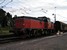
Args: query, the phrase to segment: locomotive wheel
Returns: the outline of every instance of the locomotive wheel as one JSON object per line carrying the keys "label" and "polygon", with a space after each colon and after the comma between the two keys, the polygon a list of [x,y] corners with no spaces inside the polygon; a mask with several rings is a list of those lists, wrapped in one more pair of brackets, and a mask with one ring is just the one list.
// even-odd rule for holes
{"label": "locomotive wheel", "polygon": [[41,31],[41,36],[45,36],[45,32],[43,28]]}
{"label": "locomotive wheel", "polygon": [[15,36],[20,36],[21,32],[20,32],[16,30],[14,33]]}
{"label": "locomotive wheel", "polygon": [[29,30],[29,36],[32,37],[33,37],[34,32],[33,28],[30,32]]}
{"label": "locomotive wheel", "polygon": [[29,31],[29,36],[32,37],[33,37],[34,30],[32,29],[33,30]]}
{"label": "locomotive wheel", "polygon": [[40,30],[37,30],[37,36],[40,36]]}
{"label": "locomotive wheel", "polygon": [[54,35],[54,30],[52,30],[52,35]]}
{"label": "locomotive wheel", "polygon": [[42,35],[44,35],[44,31],[42,31]]}
{"label": "locomotive wheel", "polygon": [[34,35],[32,36],[37,37],[39,33],[38,32],[37,28],[35,31],[34,29]]}
{"label": "locomotive wheel", "polygon": [[37,28],[35,31],[34,29],[33,36],[36,37],[37,37],[38,33],[38,32]]}
{"label": "locomotive wheel", "polygon": [[42,34],[41,28],[39,31],[38,29],[38,36],[41,36]]}
{"label": "locomotive wheel", "polygon": [[26,30],[22,31],[20,36],[23,38],[29,38],[31,36],[29,35],[30,33],[28,29],[24,29]]}
{"label": "locomotive wheel", "polygon": [[51,35],[51,30],[48,30],[48,35]]}
{"label": "locomotive wheel", "polygon": [[30,38],[32,36],[31,32],[32,34],[31,30],[27,29],[26,32],[28,38]]}
{"label": "locomotive wheel", "polygon": [[46,29],[44,32],[45,37],[47,34],[48,36],[48,33]]}
{"label": "locomotive wheel", "polygon": [[35,30],[33,29],[31,30],[29,30],[28,33],[29,37],[34,37],[35,35]]}

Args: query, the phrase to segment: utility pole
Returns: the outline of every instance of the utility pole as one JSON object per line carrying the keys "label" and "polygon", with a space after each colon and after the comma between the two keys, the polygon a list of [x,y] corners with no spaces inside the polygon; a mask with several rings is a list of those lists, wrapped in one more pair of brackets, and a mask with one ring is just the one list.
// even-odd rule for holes
{"label": "utility pole", "polygon": [[51,14],[54,15],[54,23],[56,21],[56,7],[54,7],[55,11],[55,13]]}
{"label": "utility pole", "polygon": [[55,8],[55,15],[54,16],[56,22],[56,6]]}
{"label": "utility pole", "polygon": [[54,15],[54,21],[56,21],[56,14],[52,14]]}

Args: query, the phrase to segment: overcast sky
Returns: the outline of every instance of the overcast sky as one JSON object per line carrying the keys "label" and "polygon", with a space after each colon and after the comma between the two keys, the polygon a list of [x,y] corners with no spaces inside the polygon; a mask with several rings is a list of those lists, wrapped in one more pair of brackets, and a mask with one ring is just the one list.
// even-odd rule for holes
{"label": "overcast sky", "polygon": [[[12,0],[1,0],[0,1],[0,7],[6,4],[7,4],[4,8],[3,9],[8,12],[9,12],[14,16],[15,15],[22,16],[20,15],[24,16],[22,15],[35,17],[42,16],[46,16],[50,18],[52,22],[53,20],[54,22],[54,16],[51,14],[56,13],[56,19],[60,21],[67,22],[67,0],[13,0],[11,3],[10,1]],[[7,3],[9,2],[10,2],[8,5]],[[56,8],[55,9],[55,7],[56,7]]]}

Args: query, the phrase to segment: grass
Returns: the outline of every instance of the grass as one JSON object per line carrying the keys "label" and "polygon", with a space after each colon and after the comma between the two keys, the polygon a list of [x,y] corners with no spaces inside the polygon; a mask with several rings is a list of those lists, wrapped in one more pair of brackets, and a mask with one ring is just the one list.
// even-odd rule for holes
{"label": "grass", "polygon": [[5,28],[0,27],[0,35],[10,35],[12,33],[9,32],[10,28],[8,27],[3,27]]}

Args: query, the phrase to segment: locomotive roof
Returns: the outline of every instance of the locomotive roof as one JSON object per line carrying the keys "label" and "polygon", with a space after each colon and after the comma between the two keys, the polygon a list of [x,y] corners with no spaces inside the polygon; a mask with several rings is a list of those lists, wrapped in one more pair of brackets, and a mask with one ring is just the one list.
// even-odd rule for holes
{"label": "locomotive roof", "polygon": [[[18,16],[20,17],[15,17],[12,19],[22,18],[33,19],[42,21],[44,20],[39,19],[40,17],[36,18],[36,17],[24,16]],[[41,17],[43,18],[48,18],[46,17]]]}

